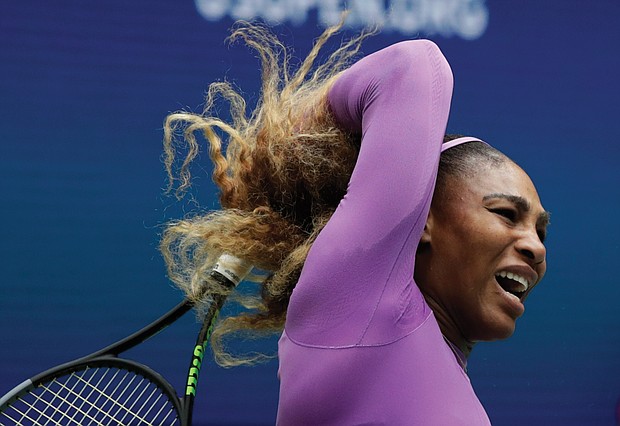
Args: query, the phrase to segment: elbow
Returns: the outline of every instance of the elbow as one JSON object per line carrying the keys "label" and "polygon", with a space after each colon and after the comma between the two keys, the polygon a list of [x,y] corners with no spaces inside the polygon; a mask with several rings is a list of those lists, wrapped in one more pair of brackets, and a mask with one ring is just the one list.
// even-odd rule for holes
{"label": "elbow", "polygon": [[453,81],[453,77],[450,65],[438,46],[434,42],[424,39],[399,42],[393,45],[384,50],[387,57],[383,58],[386,64],[384,68],[386,74],[385,77],[392,82],[396,79],[407,79],[411,78],[412,73],[417,74],[421,72],[428,71],[435,77],[451,85]]}

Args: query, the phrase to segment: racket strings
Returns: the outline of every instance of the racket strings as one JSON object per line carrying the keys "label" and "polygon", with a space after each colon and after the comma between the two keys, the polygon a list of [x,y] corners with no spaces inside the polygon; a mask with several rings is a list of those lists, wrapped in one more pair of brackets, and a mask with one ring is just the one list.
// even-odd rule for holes
{"label": "racket strings", "polygon": [[42,385],[23,396],[1,413],[5,420],[0,419],[1,425],[113,425],[174,425],[179,423],[177,411],[165,393],[156,385],[146,378],[131,371],[117,368],[87,368],[66,376],[62,376]]}

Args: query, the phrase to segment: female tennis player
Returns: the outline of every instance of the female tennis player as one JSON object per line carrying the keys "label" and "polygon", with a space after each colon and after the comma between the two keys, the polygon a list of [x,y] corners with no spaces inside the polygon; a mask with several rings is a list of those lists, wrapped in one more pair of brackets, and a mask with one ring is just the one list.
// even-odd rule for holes
{"label": "female tennis player", "polygon": [[[222,252],[271,272],[256,300],[246,302],[251,311],[222,321],[215,333],[214,349],[217,362],[227,366],[254,362],[262,356],[234,358],[223,349],[219,338],[231,332],[282,332],[278,350],[281,387],[277,422],[281,425],[486,425],[490,422],[467,377],[467,361],[475,342],[509,338],[517,320],[524,312],[524,300],[546,273],[544,241],[548,219],[531,180],[523,170],[503,154],[478,138],[445,136],[453,85],[451,69],[438,47],[426,39],[397,43],[348,66],[364,35],[342,46],[321,66],[312,68],[319,51],[336,28],[328,29],[295,73],[289,72],[287,51],[269,32],[253,25],[236,27],[232,39],[241,37],[261,55],[263,73],[261,99],[251,117],[246,117],[244,99],[226,82],[210,86],[207,105],[203,114],[175,113],[166,119],[166,165],[179,193],[189,186],[189,165],[197,153],[196,131],[205,135],[215,167],[213,177],[220,190],[222,210],[175,223],[166,230],[162,245],[172,279],[191,296]],[[217,95],[230,101],[230,123],[210,116]],[[181,128],[190,153],[177,168],[174,156]]]}

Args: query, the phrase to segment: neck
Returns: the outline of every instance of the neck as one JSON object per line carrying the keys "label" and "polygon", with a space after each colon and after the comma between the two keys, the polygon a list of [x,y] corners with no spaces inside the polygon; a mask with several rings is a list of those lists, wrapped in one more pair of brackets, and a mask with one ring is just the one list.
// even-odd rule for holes
{"label": "neck", "polygon": [[465,358],[468,358],[472,351],[475,343],[466,339],[456,323],[443,306],[430,296],[425,295],[425,298],[435,317],[438,323],[443,336],[446,339],[456,347],[464,354]]}

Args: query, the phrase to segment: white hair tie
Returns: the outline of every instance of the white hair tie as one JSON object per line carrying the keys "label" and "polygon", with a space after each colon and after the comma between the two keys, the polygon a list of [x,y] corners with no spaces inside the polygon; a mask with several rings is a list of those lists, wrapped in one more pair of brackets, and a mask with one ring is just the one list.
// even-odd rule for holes
{"label": "white hair tie", "polygon": [[441,152],[443,152],[455,146],[470,142],[480,142],[489,145],[488,143],[484,142],[484,141],[474,137],[462,137],[443,143],[441,148]]}

